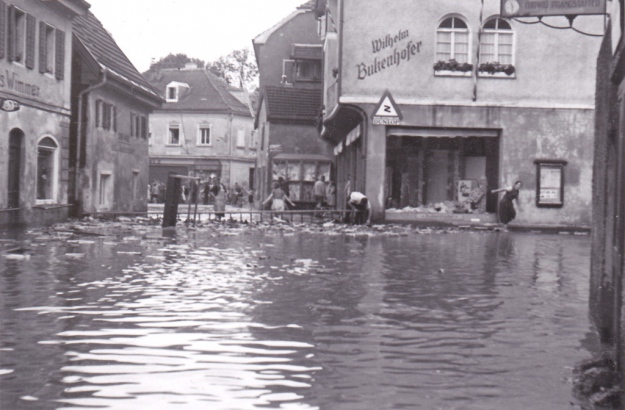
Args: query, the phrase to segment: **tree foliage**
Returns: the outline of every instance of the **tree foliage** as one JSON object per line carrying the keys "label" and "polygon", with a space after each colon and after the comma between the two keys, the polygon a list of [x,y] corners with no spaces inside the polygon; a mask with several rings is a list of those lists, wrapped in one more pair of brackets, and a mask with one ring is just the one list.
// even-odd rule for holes
{"label": "tree foliage", "polygon": [[228,84],[239,87],[254,88],[258,78],[258,68],[249,47],[244,49],[236,50],[225,56],[221,56],[216,60],[207,64],[207,69],[219,77],[225,80]]}
{"label": "tree foliage", "polygon": [[196,63],[198,68],[204,68],[205,64],[203,60],[196,58],[192,58],[183,53],[174,54],[170,53],[170,54],[151,64],[150,69],[144,74],[152,74],[157,72],[161,69],[167,69],[184,68],[186,63]]}

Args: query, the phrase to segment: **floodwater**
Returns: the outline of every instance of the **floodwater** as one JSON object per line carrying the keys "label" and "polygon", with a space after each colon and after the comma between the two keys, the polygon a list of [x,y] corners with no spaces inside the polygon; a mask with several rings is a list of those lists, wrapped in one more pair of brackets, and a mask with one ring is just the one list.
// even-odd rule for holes
{"label": "floodwater", "polygon": [[0,256],[0,409],[268,409],[564,409],[581,408],[572,393],[572,368],[598,351],[598,342],[588,318],[590,237],[506,232],[417,231],[412,228],[365,230],[246,228],[163,231],[158,227],[116,225],[99,235],[72,234],[69,230],[31,232],[20,239],[24,250],[12,257]]}

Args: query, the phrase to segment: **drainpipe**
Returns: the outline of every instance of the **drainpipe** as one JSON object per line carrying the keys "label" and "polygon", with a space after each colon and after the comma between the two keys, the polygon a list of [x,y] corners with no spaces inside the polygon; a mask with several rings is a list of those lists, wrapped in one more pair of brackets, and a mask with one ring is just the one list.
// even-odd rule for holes
{"label": "drainpipe", "polygon": [[107,82],[107,75],[108,69],[104,67],[101,72],[101,78],[100,82],[87,88],[79,93],[78,98],[78,111],[77,115],[78,120],[76,148],[76,171],[74,185],[75,183],[75,191],[74,206],[76,214],[80,213],[82,214],[82,190],[82,170],[84,167],[81,163],[82,140],[86,133],[86,132],[83,126],[83,98],[89,93],[104,86]]}

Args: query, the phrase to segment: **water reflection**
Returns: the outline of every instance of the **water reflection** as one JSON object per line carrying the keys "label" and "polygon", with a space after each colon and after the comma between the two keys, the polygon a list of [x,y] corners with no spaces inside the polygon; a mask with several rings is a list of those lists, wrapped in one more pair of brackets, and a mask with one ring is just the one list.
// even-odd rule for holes
{"label": "water reflection", "polygon": [[589,356],[596,345],[587,318],[589,238],[478,232],[414,234],[399,236],[357,236],[314,233],[232,231],[232,235],[218,237],[198,231],[160,235],[160,229],[144,228],[143,232],[101,237],[79,243],[58,242],[42,244],[29,260],[0,260],[3,335],[0,347],[0,408],[126,408],[251,409],[255,408],[358,409],[422,408],[477,409],[571,408],[570,365]]}

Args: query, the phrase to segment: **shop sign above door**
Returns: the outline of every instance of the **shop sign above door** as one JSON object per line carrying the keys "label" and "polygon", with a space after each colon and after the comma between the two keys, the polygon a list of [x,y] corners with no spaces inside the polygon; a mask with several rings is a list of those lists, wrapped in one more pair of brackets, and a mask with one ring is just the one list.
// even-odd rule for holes
{"label": "shop sign above door", "polygon": [[402,117],[401,112],[398,107],[388,90],[383,95],[375,109],[372,119],[372,123],[375,125],[396,125],[400,124]]}
{"label": "shop sign above door", "polygon": [[18,101],[8,99],[4,99],[0,98],[0,110],[10,112],[18,111],[20,109],[20,105]]}
{"label": "shop sign above door", "polygon": [[530,17],[553,16],[570,16],[581,15],[606,14],[606,0],[501,0],[501,16],[506,18],[515,17]]}

